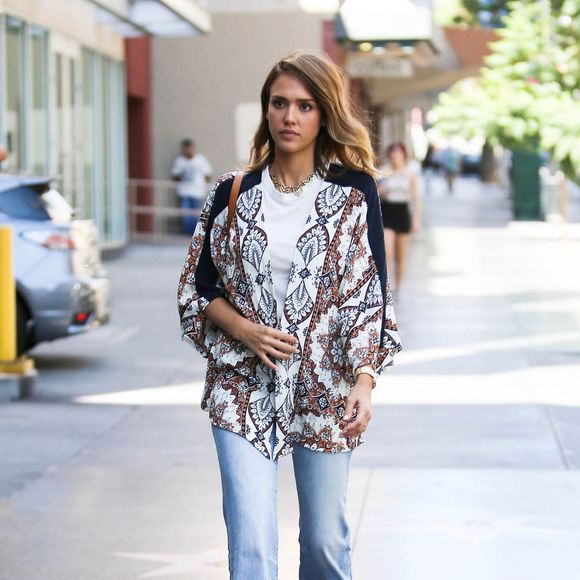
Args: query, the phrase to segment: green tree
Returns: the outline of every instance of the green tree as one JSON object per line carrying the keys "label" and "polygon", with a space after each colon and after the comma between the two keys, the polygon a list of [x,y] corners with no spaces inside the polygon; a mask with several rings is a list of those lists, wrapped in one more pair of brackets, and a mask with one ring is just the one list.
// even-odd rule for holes
{"label": "green tree", "polygon": [[[460,24],[472,26],[482,26],[490,28],[499,28],[503,26],[502,20],[510,11],[510,0],[459,0],[451,9],[451,22],[455,24]],[[561,10],[565,0],[549,0],[552,9],[556,11]],[[545,0],[519,0],[520,3],[537,3]]]}
{"label": "green tree", "polygon": [[466,90],[466,83],[461,81],[442,94],[436,109],[438,129],[447,135],[460,134],[469,137],[479,134],[508,148],[534,151],[540,147],[546,149],[570,177],[575,178],[579,175],[580,132],[578,126],[580,114],[580,33],[575,25],[580,15],[580,0],[561,0],[557,11],[549,1],[522,1],[508,3],[509,14],[503,19],[504,27],[497,31],[500,39],[491,45],[492,52],[485,60],[486,66],[481,70],[479,81],[472,83],[471,90]]}

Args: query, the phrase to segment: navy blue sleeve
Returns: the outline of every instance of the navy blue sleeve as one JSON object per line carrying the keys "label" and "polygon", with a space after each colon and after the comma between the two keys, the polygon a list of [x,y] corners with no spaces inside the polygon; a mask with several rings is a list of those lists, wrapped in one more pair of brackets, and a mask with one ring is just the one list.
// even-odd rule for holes
{"label": "navy blue sleeve", "polygon": [[216,216],[223,211],[228,204],[230,191],[233,183],[233,179],[228,179],[217,187],[209,215],[202,212],[200,219],[206,220],[204,242],[195,273],[195,287],[198,294],[209,302],[218,297],[225,297],[225,291],[218,272],[211,257],[210,244],[210,238],[211,232]]}
{"label": "navy blue sleeve", "polygon": [[[373,178],[369,176],[368,184],[366,188],[367,218],[367,235],[373,258],[376,265],[382,291],[384,304],[388,303],[387,293],[389,288],[385,247],[384,231],[379,198],[376,182]],[[383,316],[383,322],[381,330],[381,344],[383,340],[385,329],[385,321]]]}
{"label": "navy blue sleeve", "polygon": [[371,177],[366,192],[367,214],[367,232],[369,244],[377,267],[384,295],[386,294],[387,286],[387,268],[385,248],[384,231],[378,192],[375,181]]}

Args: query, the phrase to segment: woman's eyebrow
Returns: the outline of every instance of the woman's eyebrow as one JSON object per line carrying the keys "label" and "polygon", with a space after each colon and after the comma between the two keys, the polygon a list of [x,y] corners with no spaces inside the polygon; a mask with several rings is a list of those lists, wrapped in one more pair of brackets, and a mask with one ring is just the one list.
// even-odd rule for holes
{"label": "woman's eyebrow", "polygon": [[[315,102],[315,100],[311,98],[298,98],[297,101],[304,102]],[[276,98],[284,100],[288,100],[287,98],[280,95],[271,95],[271,98]]]}

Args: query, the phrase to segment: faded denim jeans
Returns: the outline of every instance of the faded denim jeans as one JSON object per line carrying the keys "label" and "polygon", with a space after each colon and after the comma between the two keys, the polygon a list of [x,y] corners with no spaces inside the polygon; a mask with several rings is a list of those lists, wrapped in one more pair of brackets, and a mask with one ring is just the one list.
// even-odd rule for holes
{"label": "faded denim jeans", "polygon": [[[223,512],[227,530],[230,580],[274,580],[278,579],[277,476],[277,461],[269,460],[244,438],[239,435],[212,425],[220,469],[223,495]],[[292,456],[300,510],[300,559],[299,580],[351,580],[351,551],[349,530],[345,516],[347,484],[352,451],[341,453],[315,452],[295,444]]]}

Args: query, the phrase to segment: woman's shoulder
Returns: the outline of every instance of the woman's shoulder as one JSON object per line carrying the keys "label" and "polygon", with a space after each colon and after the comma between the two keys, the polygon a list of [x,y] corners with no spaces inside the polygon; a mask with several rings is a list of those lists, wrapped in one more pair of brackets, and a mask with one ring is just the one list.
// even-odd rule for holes
{"label": "woman's shoulder", "polygon": [[376,194],[377,189],[376,180],[373,176],[363,170],[350,168],[338,163],[331,163],[329,169],[326,180],[338,185],[356,188],[367,195],[372,193]]}
{"label": "woman's shoulder", "polygon": [[[240,168],[240,170],[232,170],[225,173],[216,179],[213,187],[217,196],[220,197],[224,196],[229,197],[234,179],[239,171],[245,171]],[[247,170],[244,174],[240,188],[240,192],[244,191],[251,188],[260,182],[260,171],[255,171],[247,172]]]}

